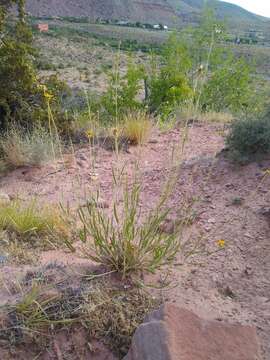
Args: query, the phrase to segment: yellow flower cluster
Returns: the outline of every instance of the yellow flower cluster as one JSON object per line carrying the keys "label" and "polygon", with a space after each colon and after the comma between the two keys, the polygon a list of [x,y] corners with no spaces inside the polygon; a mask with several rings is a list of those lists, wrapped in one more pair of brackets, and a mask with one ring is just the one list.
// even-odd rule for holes
{"label": "yellow flower cluster", "polygon": [[41,84],[38,86],[41,91],[43,91],[43,95],[47,102],[49,102],[55,97],[47,90],[49,89],[45,86],[47,85]]}
{"label": "yellow flower cluster", "polygon": [[85,132],[85,133],[88,138],[88,139],[92,139],[94,136],[95,135],[93,130],[90,129]]}
{"label": "yellow flower cluster", "polygon": [[218,247],[223,248],[224,248],[226,243],[225,240],[221,239],[217,241],[217,243]]}
{"label": "yellow flower cluster", "polygon": [[120,129],[116,127],[115,127],[111,129],[113,136],[118,137],[120,136]]}

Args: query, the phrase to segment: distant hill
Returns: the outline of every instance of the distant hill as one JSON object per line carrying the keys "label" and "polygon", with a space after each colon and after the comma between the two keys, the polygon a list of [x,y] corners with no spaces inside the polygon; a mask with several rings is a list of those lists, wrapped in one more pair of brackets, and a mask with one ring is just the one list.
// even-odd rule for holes
{"label": "distant hill", "polygon": [[[94,20],[100,19],[137,21],[149,23],[161,23],[171,25],[184,25],[188,23],[197,23],[205,2],[204,0],[41,0],[27,0],[27,11],[35,16],[42,17],[51,16],[84,17],[88,17]],[[228,23],[240,29],[261,28],[270,27],[270,19],[256,15],[236,5],[216,0],[209,0],[208,4],[212,6],[216,11],[217,16],[223,19],[227,19]]]}

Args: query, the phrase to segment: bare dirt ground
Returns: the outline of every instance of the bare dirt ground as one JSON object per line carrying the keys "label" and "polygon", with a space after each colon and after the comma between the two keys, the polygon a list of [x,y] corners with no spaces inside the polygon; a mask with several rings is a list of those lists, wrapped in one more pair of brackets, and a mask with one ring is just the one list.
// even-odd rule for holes
{"label": "bare dirt ground", "polygon": [[[177,183],[170,199],[174,218],[179,214],[184,203],[194,201],[193,210],[196,215],[193,223],[187,231],[197,236],[202,233],[209,248],[214,251],[217,247],[216,242],[221,239],[225,240],[226,245],[224,250],[207,257],[200,255],[188,264],[180,265],[181,260],[173,267],[171,275],[171,286],[162,291],[163,298],[185,307],[206,318],[256,325],[262,346],[264,360],[270,360],[270,244],[269,237],[270,211],[267,211],[270,203],[269,185],[270,177],[267,172],[270,167],[270,159],[244,166],[236,166],[219,154],[223,147],[222,126],[218,124],[195,124],[189,130],[183,157],[183,164],[179,171]],[[184,131],[175,129],[163,133],[155,131],[147,144],[141,147],[130,147],[129,152],[121,152],[118,158],[111,152],[101,148],[91,149],[88,146],[75,150],[75,161],[69,154],[60,160],[39,169],[17,169],[0,180],[1,191],[13,196],[27,199],[37,196],[41,203],[69,203],[74,208],[80,203],[84,203],[98,183],[103,200],[109,203],[112,195],[112,168],[116,163],[127,164],[130,174],[132,165],[139,161],[142,176],[143,190],[141,201],[143,211],[151,209],[157,200],[169,172],[169,160],[173,143],[177,144]],[[85,265],[86,261],[63,251],[52,251],[41,254],[35,265],[51,263]],[[0,265],[0,272],[4,277],[11,278],[24,271],[28,267],[8,264]],[[0,292],[0,303],[5,302],[9,297],[3,288]]]}

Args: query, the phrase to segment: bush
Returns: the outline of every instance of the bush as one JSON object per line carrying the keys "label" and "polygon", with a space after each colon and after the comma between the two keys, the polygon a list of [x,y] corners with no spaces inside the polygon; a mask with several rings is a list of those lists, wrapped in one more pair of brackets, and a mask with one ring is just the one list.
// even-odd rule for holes
{"label": "bush", "polygon": [[209,76],[209,79],[203,87],[200,102],[201,106],[204,110],[221,112],[222,111],[226,111],[239,112],[244,110],[248,105],[251,93],[250,89],[251,79],[251,73],[250,68],[243,59],[238,60],[233,56],[229,56],[217,69],[212,71]]}
{"label": "bush", "polygon": [[137,110],[143,107],[138,98],[139,91],[140,91],[142,86],[141,84],[144,74],[143,69],[130,60],[128,64],[127,73],[123,76],[121,76],[119,70],[119,64],[116,62],[114,70],[110,75],[109,80],[109,86],[107,92],[102,96],[101,103],[101,107],[104,115],[110,120],[115,119],[126,113],[130,110]]}
{"label": "bush", "polygon": [[193,92],[191,87],[188,76],[191,66],[191,60],[188,53],[186,45],[177,34],[172,34],[164,48],[162,56],[162,64],[160,70],[156,64],[152,64],[153,69],[149,81],[149,88],[150,92],[149,97],[149,106],[151,111],[160,112],[166,116],[177,106],[186,102],[193,97]]}
{"label": "bush", "polygon": [[256,119],[251,118],[249,119],[241,119],[237,120],[232,123],[230,131],[226,140],[232,155],[234,159],[241,161],[245,161],[250,160],[255,157],[270,153],[270,118],[269,114]]}
{"label": "bush", "polygon": [[1,137],[0,142],[1,151],[5,162],[9,166],[13,168],[24,166],[39,166],[51,160],[53,160],[61,154],[61,143],[57,135],[50,134],[44,129],[40,127],[36,127],[30,132],[18,128],[14,128],[6,132],[6,134]]}

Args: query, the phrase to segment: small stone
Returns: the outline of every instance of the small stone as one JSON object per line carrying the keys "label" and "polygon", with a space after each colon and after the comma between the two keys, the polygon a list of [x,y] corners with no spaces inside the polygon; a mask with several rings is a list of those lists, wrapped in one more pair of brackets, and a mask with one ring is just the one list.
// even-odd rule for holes
{"label": "small stone", "polygon": [[85,154],[78,154],[78,158],[81,160],[86,161],[88,160]]}
{"label": "small stone", "polygon": [[0,255],[0,264],[5,264],[8,260],[8,256],[4,255]]}

